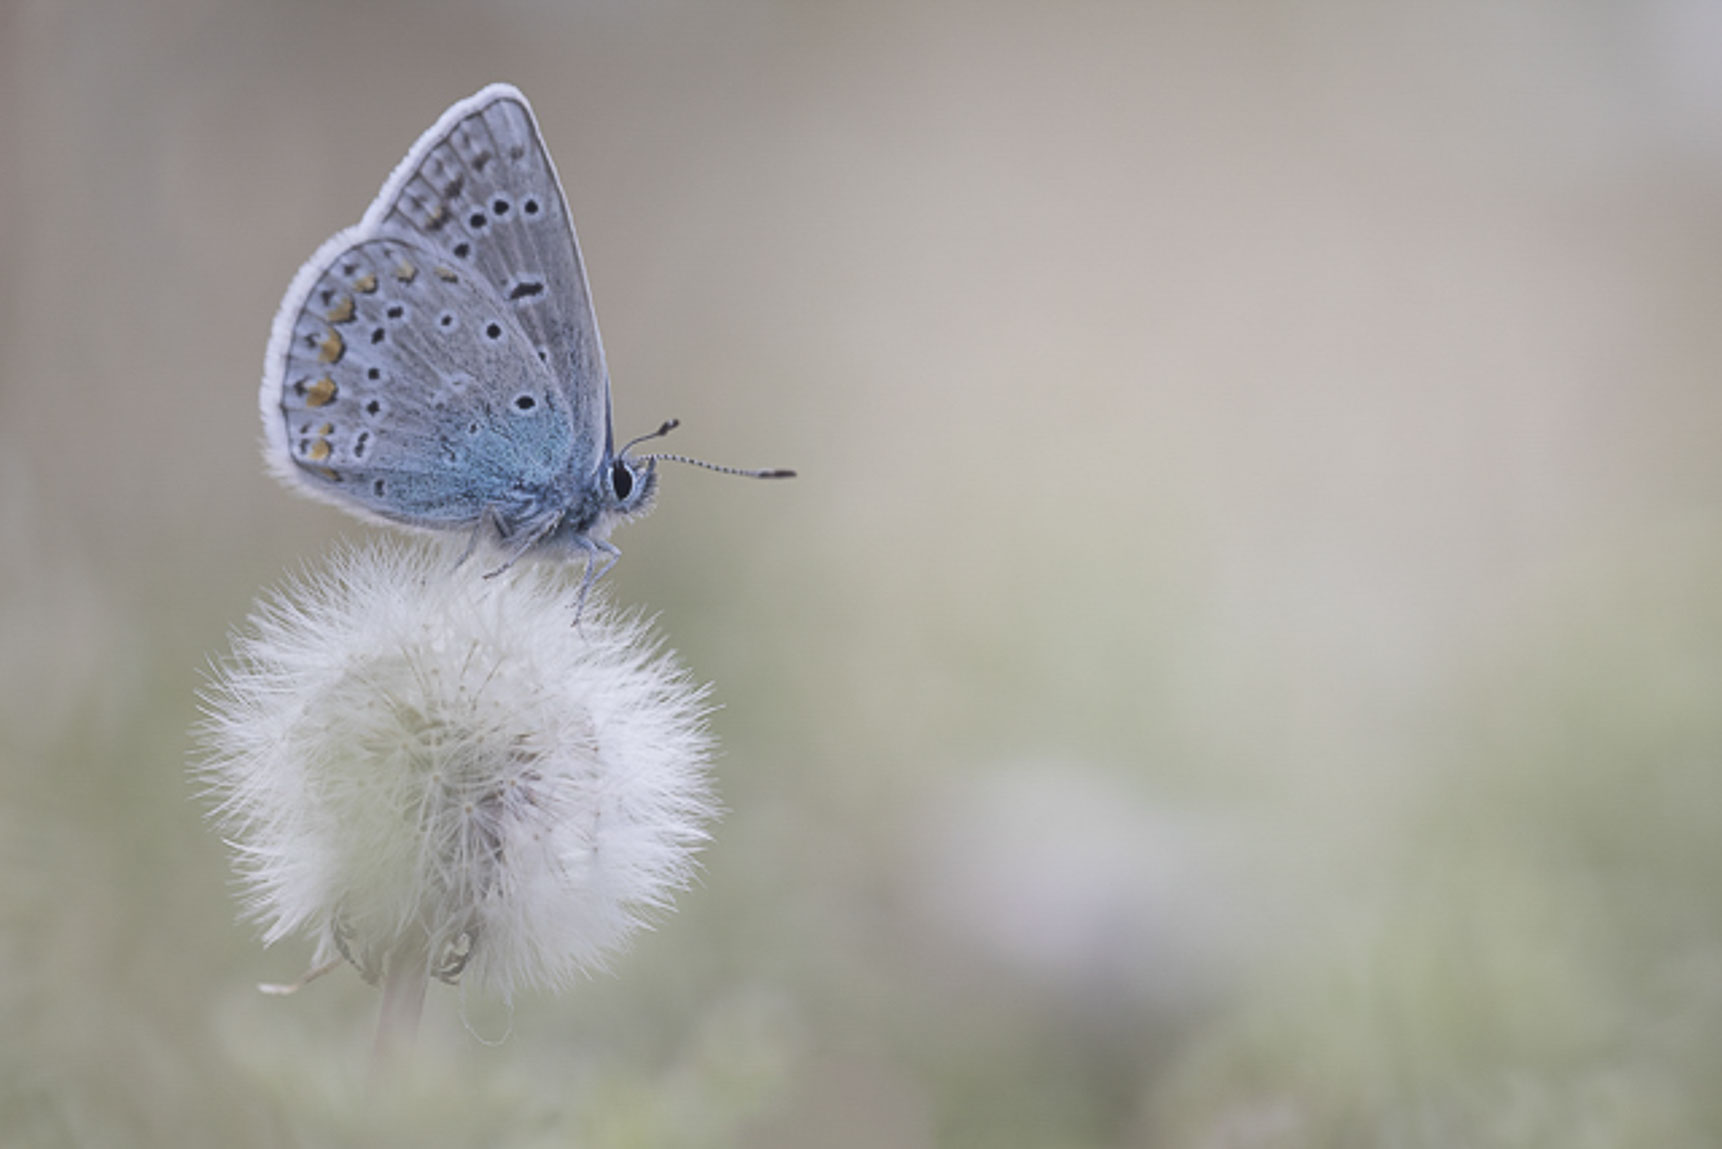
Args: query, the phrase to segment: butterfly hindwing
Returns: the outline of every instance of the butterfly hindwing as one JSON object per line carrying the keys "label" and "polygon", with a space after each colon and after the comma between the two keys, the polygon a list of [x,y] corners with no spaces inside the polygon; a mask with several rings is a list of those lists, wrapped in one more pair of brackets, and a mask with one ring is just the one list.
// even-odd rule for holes
{"label": "butterfly hindwing", "polygon": [[473,525],[487,508],[507,520],[534,519],[547,509],[540,504],[568,463],[574,443],[566,401],[512,308],[468,269],[452,267],[443,253],[402,239],[377,237],[322,251],[295,284],[303,293],[281,339],[280,386],[271,434],[278,469],[286,468],[315,494],[391,520],[428,528]]}

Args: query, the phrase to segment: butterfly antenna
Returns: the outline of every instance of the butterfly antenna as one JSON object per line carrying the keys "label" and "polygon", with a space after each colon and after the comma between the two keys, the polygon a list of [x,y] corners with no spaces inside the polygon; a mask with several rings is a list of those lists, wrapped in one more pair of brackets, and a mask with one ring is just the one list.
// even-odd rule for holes
{"label": "butterfly antenna", "polygon": [[[642,460],[654,462],[658,460],[672,461],[700,467],[720,473],[762,479],[794,478],[797,472],[787,469],[747,469],[724,466],[677,454],[657,453],[642,456]],[[639,443],[663,437],[679,426],[679,419],[671,418],[662,423],[656,430],[631,440],[617,453],[619,457]]]}
{"label": "butterfly antenna", "polygon": [[679,426],[679,419],[671,418],[665,421],[655,430],[639,436],[627,442],[617,454],[618,457],[626,455],[627,451],[637,444],[666,436],[673,430]]}
{"label": "butterfly antenna", "polygon": [[720,473],[762,479],[779,479],[796,477],[796,471],[789,469],[744,469],[720,465],[677,454],[652,454],[643,457],[649,460],[662,460],[678,462],[703,468]]}

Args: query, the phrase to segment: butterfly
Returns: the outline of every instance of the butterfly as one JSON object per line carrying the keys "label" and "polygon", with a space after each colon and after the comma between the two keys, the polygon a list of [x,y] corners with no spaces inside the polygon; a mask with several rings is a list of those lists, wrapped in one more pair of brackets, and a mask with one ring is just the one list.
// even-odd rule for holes
{"label": "butterfly", "polygon": [[409,150],[358,223],[327,240],[295,276],[274,319],[260,391],[267,464],[289,487],[362,516],[415,528],[470,532],[468,555],[485,539],[501,549],[503,570],[530,552],[586,560],[580,599],[620,556],[608,536],[615,525],[649,511],[657,486],[656,464],[661,458],[759,478],[791,477],[791,471],[728,468],[669,454],[630,455],[630,449],[675,427],[674,419],[617,449],[614,444],[609,378],[581,255],[564,193],[529,103],[515,87],[496,83],[451,106]]}

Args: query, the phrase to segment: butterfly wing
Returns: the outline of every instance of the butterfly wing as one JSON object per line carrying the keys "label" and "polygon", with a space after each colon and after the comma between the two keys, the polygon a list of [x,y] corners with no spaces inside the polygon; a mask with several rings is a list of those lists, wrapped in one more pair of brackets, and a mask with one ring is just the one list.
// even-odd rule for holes
{"label": "butterfly wing", "polygon": [[364,221],[376,229],[405,233],[427,248],[441,252],[451,266],[476,272],[508,303],[520,325],[562,386],[573,419],[580,474],[591,473],[611,447],[609,378],[578,242],[559,178],[526,98],[514,87],[496,83],[450,108],[414,146],[368,211]]}
{"label": "butterfly wing", "polygon": [[265,379],[265,423],[273,468],[316,497],[390,521],[429,528],[470,526],[488,509],[506,526],[541,522],[557,513],[556,493],[573,447],[572,423],[562,394],[512,311],[485,282],[445,263],[439,254],[402,239],[381,237],[328,246],[302,271],[303,290],[289,296],[270,365],[280,373],[277,386]]}
{"label": "butterfly wing", "polygon": [[[534,504],[555,476],[590,476],[611,448],[608,377],[580,254],[559,181],[525,98],[509,85],[493,85],[451,107],[411,148],[357,226],[335,236],[300,270],[276,318],[260,397],[273,470],[315,496],[412,526],[454,526],[472,523],[487,506],[515,517],[544,517],[555,510]],[[424,326],[431,315],[454,317],[448,328]]]}

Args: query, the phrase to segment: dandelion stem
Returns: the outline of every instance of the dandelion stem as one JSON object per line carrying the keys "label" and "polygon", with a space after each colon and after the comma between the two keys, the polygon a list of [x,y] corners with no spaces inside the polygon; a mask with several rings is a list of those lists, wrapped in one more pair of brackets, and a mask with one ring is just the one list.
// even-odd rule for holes
{"label": "dandelion stem", "polygon": [[373,1077],[379,1078],[414,1045],[428,985],[428,945],[420,930],[408,929],[388,955],[382,983],[383,996],[372,1057]]}

